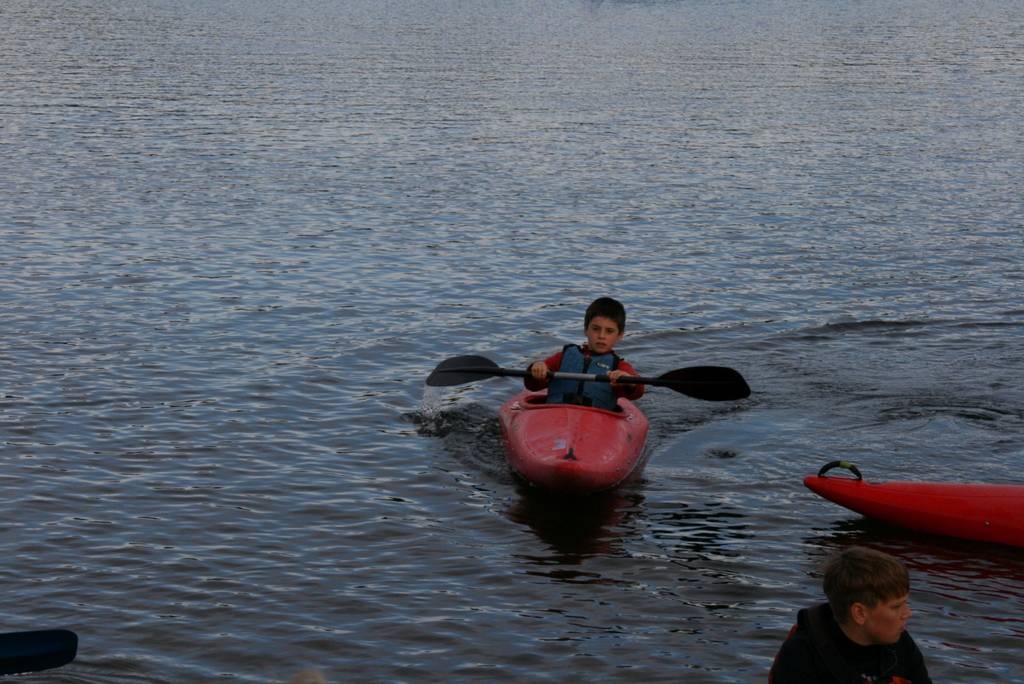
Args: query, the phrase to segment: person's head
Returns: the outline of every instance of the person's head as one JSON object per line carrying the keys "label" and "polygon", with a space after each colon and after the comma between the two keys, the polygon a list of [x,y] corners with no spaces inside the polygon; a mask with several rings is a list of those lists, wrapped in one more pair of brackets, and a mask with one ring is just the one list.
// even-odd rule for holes
{"label": "person's head", "polygon": [[908,602],[909,588],[909,576],[905,567],[894,557],[876,550],[854,546],[840,551],[829,559],[824,567],[823,589],[836,620],[851,639],[864,645],[891,644],[898,641],[911,614]]}
{"label": "person's head", "polygon": [[609,297],[602,297],[593,301],[586,310],[585,316],[584,329],[589,348],[599,354],[609,353],[623,336],[625,331],[626,313],[622,304],[616,300]]}

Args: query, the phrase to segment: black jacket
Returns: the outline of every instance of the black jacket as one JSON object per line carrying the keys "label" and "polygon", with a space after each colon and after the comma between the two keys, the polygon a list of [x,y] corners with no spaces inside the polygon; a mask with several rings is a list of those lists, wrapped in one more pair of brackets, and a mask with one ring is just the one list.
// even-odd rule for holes
{"label": "black jacket", "polygon": [[839,628],[827,603],[799,611],[796,625],[778,653],[769,676],[769,684],[903,684],[931,684],[922,654],[906,630],[896,644],[863,646],[851,641]]}

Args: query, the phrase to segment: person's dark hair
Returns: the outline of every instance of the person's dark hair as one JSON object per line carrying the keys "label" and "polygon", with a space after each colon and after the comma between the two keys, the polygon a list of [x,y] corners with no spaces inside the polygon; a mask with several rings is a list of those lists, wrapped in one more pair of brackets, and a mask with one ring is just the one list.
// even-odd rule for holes
{"label": "person's dark hair", "polygon": [[586,310],[584,328],[588,327],[593,318],[600,316],[605,317],[617,323],[620,333],[625,332],[626,314],[624,306],[618,301],[609,297],[602,297],[593,301]]}
{"label": "person's dark hair", "polygon": [[881,602],[899,598],[909,593],[909,575],[903,564],[888,554],[864,547],[854,546],[843,550],[830,558],[824,567],[823,588],[835,618],[839,623],[848,619],[850,607],[856,602],[871,608]]}

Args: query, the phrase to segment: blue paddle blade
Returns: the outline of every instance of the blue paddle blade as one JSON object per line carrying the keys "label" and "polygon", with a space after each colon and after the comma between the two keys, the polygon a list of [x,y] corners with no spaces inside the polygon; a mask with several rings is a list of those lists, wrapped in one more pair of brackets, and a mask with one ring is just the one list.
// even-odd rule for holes
{"label": "blue paddle blade", "polygon": [[17,632],[0,634],[0,675],[5,675],[39,671],[60,667],[74,660],[77,652],[78,636],[70,630],[57,629]]}

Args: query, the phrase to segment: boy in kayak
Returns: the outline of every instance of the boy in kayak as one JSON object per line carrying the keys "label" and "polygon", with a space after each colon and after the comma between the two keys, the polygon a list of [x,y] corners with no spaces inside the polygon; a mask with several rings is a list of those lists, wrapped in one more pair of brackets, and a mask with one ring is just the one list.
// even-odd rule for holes
{"label": "boy in kayak", "polygon": [[[637,375],[636,369],[614,352],[614,347],[624,336],[626,315],[623,305],[610,297],[601,297],[592,302],[585,312],[584,331],[587,341],[583,346],[568,344],[559,352],[544,360],[532,363],[528,370],[531,375],[524,379],[525,387],[533,392],[548,387],[547,403],[571,403],[617,411],[617,397],[636,400],[644,394],[643,384],[625,384],[617,382],[620,377]],[[555,371],[606,375],[611,379],[610,383],[557,379],[551,379],[548,374]]]}
{"label": "boy in kayak", "polygon": [[833,556],[825,566],[822,586],[829,602],[799,611],[795,625],[777,655],[769,676],[769,684],[863,683],[892,684],[931,684],[922,654],[904,627],[912,613],[908,604],[909,578],[906,568],[896,559],[882,552],[862,547],[850,547]]}

